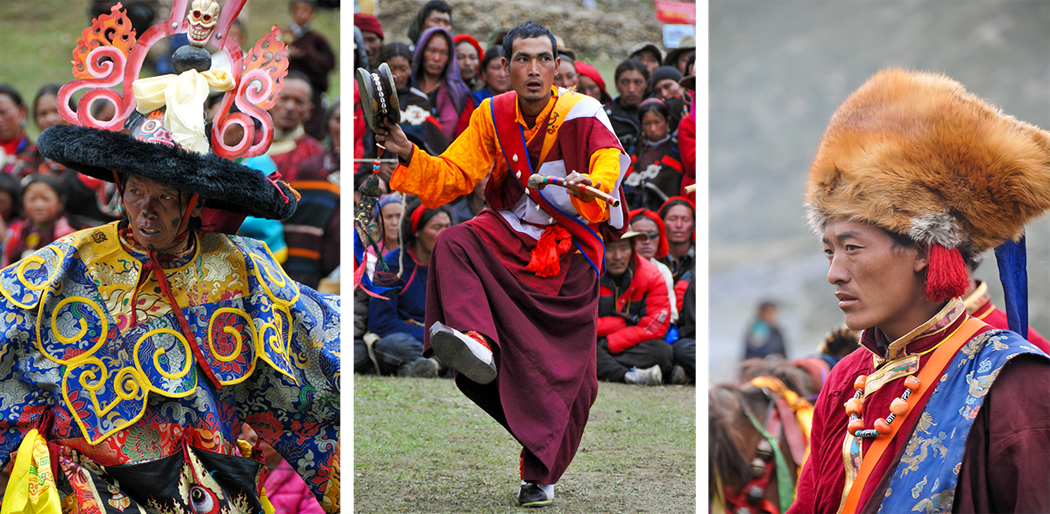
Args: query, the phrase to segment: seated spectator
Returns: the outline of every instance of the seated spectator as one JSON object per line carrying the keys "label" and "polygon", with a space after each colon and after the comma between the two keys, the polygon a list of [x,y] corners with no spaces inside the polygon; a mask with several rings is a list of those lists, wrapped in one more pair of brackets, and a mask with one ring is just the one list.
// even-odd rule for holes
{"label": "seated spectator", "polygon": [[680,124],[678,133],[679,149],[683,165],[683,178],[681,195],[689,199],[695,203],[695,193],[686,193],[685,188],[696,183],[696,132],[695,99],[689,90],[695,87],[695,74],[683,78],[681,82],[691,103],[688,109],[688,113]]}
{"label": "seated spectator", "polygon": [[677,305],[677,299],[674,292],[674,280],[670,269],[657,259],[663,258],[668,254],[668,248],[663,221],[656,212],[642,207],[629,212],[630,231],[638,233],[634,238],[634,249],[637,254],[646,259],[657,268],[667,284],[672,324],[676,322],[679,316]]}
{"label": "seated spectator", "polygon": [[321,279],[327,276],[339,265],[340,253],[340,187],[330,179],[330,171],[338,176],[339,161],[338,157],[340,126],[340,107],[337,101],[326,117],[330,140],[335,146],[327,152],[302,162],[297,172],[297,179],[290,184],[301,196],[296,210],[292,216],[283,221],[285,242],[288,246],[288,258],[283,266],[289,277],[312,288],[317,288]]}
{"label": "seated spectator", "polygon": [[575,61],[575,68],[577,72],[578,85],[577,91],[592,97],[598,100],[604,105],[609,105],[612,100],[606,90],[604,80],[596,68],[586,62],[580,61]]}
{"label": "seated spectator", "polygon": [[459,65],[460,73],[461,78],[468,88],[471,93],[479,91],[483,86],[479,74],[479,66],[483,51],[479,43],[472,36],[465,34],[459,34],[454,37],[456,59]]}
{"label": "seated spectator", "polygon": [[575,66],[574,60],[570,57],[559,53],[560,63],[554,77],[554,84],[561,88],[576,90],[579,81]]}
{"label": "seated spectator", "polygon": [[677,47],[669,51],[662,61],[663,65],[670,66],[678,70],[680,74],[684,76],[689,74],[687,70],[687,61],[691,56],[695,56],[696,44],[696,39],[694,35],[689,35],[682,38]]}
{"label": "seated spectator", "polygon": [[380,198],[378,205],[382,222],[383,235],[382,248],[384,254],[397,249],[400,247],[400,242],[398,237],[401,218],[403,211],[403,203],[400,197],[395,194],[389,194]]}
{"label": "seated spectator", "polygon": [[479,71],[484,87],[472,95],[473,104],[476,108],[484,99],[510,91],[511,87],[509,72],[504,57],[504,48],[498,45],[488,48],[480,64]]}
{"label": "seated spectator", "polygon": [[471,193],[466,195],[461,196],[448,205],[452,219],[452,224],[455,225],[474,218],[483,209],[488,205],[485,199],[485,191],[491,175],[484,178],[475,185]]}
{"label": "seated spectator", "polygon": [[0,267],[5,267],[27,256],[58,239],[75,232],[64,214],[65,194],[60,182],[56,177],[38,174],[28,176],[22,191],[22,204],[26,218],[8,225],[5,245]]}
{"label": "seated spectator", "polygon": [[663,66],[656,69],[653,73],[650,82],[650,89],[654,98],[658,98],[666,102],[682,96],[683,91],[678,82],[682,79],[682,75],[675,68],[667,66]]}
{"label": "seated spectator", "polygon": [[401,113],[401,121],[400,126],[410,140],[432,155],[439,155],[448,147],[449,141],[435,115],[434,107],[426,94],[412,85],[411,75],[413,54],[405,43],[395,42],[386,45],[380,50],[379,61],[388,65],[393,76]]}
{"label": "seated spectator", "polygon": [[631,170],[623,182],[628,205],[636,206],[656,210],[669,198],[679,193],[683,176],[683,167],[679,153],[678,142],[670,131],[672,115],[662,100],[653,98],[643,101],[639,108],[642,124],[642,137],[631,156],[632,164]]}
{"label": "seated spectator", "polygon": [[670,307],[666,284],[657,269],[645,259],[635,254],[631,239],[638,233],[628,232],[619,240],[606,243],[606,273],[601,277],[598,315],[597,374],[599,380],[644,385],[660,385],[664,376],[671,376],[673,351],[664,339],[670,323]]}
{"label": "seated spectator", "polygon": [[382,296],[386,299],[372,298],[369,303],[368,316],[368,330],[380,337],[372,346],[381,373],[412,377],[436,377],[441,368],[437,360],[423,358],[424,320],[428,267],[434,244],[440,232],[451,225],[451,218],[446,208],[428,209],[417,201],[408,205],[407,213],[401,225],[403,246],[385,255],[385,260],[390,272],[398,277],[396,284],[381,284],[378,277],[374,280],[375,285],[390,287],[395,285],[400,288],[386,291]]}
{"label": "seated spectator", "polygon": [[[672,372],[670,383],[675,384],[684,384],[691,380],[695,383],[696,349],[696,295],[695,272],[688,274],[687,285],[680,308],[679,317],[676,325],[678,330],[679,337],[672,345],[674,366]],[[677,373],[680,368],[685,376],[685,380]]]}
{"label": "seated spectator", "polygon": [[310,104],[314,107],[302,121],[306,133],[317,139],[324,138],[325,129],[323,121],[325,109],[323,98],[329,87],[329,75],[336,66],[335,55],[327,39],[322,35],[312,29],[311,22],[315,14],[316,0],[290,0],[289,5],[289,12],[292,22],[289,27],[281,32],[281,38],[287,45],[287,56],[289,79],[293,73],[304,75],[310,87]]}
{"label": "seated spectator", "polygon": [[445,29],[435,27],[424,31],[413,54],[412,78],[417,88],[427,95],[434,109],[441,128],[447,139],[451,141],[468,126],[469,118],[474,106],[469,100],[471,93],[460,77],[459,65],[453,50],[454,44],[451,34]]}
{"label": "seated spectator", "polygon": [[11,86],[6,84],[0,84],[0,172],[7,173],[16,173],[15,168],[32,167],[32,158],[36,155],[35,146],[26,133],[25,126],[27,115],[27,109],[19,92]]}
{"label": "seated spectator", "polygon": [[267,153],[275,162],[282,177],[289,183],[295,180],[299,165],[306,159],[323,153],[324,149],[318,140],[305,132],[304,125],[315,108],[312,98],[312,88],[308,78],[300,73],[289,73],[285,80],[285,85],[276,102],[269,112],[273,120],[275,131],[272,143]]}
{"label": "seated spectator", "polygon": [[422,34],[427,30],[435,27],[442,28],[449,32],[452,32],[452,13],[451,6],[443,0],[430,0],[419,9],[408,29],[408,36],[414,48],[417,47]]}
{"label": "seated spectator", "polygon": [[377,17],[371,14],[361,13],[354,13],[354,26],[360,29],[364,43],[368,64],[369,70],[375,70],[380,65],[379,54],[385,38],[380,22]]}
{"label": "seated spectator", "polygon": [[678,284],[690,270],[695,273],[695,205],[684,197],[670,197],[660,208],[658,212],[664,221],[668,243],[668,255],[660,261],[667,264],[671,271],[676,283],[676,293],[679,288]]}
{"label": "seated spectator", "polygon": [[632,153],[641,132],[638,108],[641,103],[646,97],[650,73],[642,62],[632,59],[623,60],[617,67],[614,76],[614,83],[619,95],[606,105],[606,111],[617,137],[626,152]]}
{"label": "seated spectator", "polygon": [[776,322],[777,307],[775,303],[770,301],[764,301],[760,305],[756,319],[749,327],[745,336],[745,347],[744,360],[755,358],[764,358],[770,355],[778,355],[786,358],[786,350],[783,336]]}
{"label": "seated spectator", "polygon": [[659,67],[663,65],[663,53],[654,43],[648,42],[644,42],[636,45],[629,51],[628,59],[634,59],[643,63],[648,70],[650,75]]}

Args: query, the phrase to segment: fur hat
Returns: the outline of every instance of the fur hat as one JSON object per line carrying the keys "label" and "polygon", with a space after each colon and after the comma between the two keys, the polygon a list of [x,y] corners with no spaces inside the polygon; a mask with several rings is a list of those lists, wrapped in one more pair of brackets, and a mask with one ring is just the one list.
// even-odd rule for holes
{"label": "fur hat", "polygon": [[961,295],[969,285],[962,256],[977,260],[982,252],[1022,237],[1025,223],[1050,208],[1050,133],[1006,115],[963,88],[961,84],[941,74],[893,69],[881,71],[847,98],[831,119],[810,168],[806,197],[810,226],[820,234],[830,218],[868,223],[905,236],[930,249],[926,288],[929,300],[938,300]]}

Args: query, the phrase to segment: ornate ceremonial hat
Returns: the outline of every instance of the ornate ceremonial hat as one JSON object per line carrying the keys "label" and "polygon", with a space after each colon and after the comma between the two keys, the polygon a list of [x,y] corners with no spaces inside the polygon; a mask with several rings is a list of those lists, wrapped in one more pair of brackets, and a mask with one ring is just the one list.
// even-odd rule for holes
{"label": "ornate ceremonial hat", "polygon": [[367,124],[374,130],[381,119],[386,118],[392,124],[400,123],[400,111],[394,79],[387,64],[382,62],[375,73],[359,67],[355,76],[360,94],[362,106]]}
{"label": "ornate ceremonial hat", "polygon": [[[940,74],[892,69],[879,72],[846,99],[831,119],[810,168],[806,197],[810,226],[821,234],[830,218],[867,223],[907,236],[930,249],[930,263],[927,273],[927,298],[935,301],[961,295],[969,285],[962,256],[978,261],[982,252],[992,248],[1015,255],[1011,259],[998,258],[1009,305],[1011,292],[1001,267],[1017,263],[1016,242],[1021,241],[1026,223],[1050,208],[1050,133],[999,111],[950,78]],[[1018,255],[1023,259],[1023,245]]]}
{"label": "ornate ceremonial hat", "polygon": [[[76,79],[61,88],[58,95],[59,112],[72,126],[54,126],[41,133],[37,146],[43,155],[65,166],[92,177],[113,182],[134,174],[205,198],[204,220],[222,218],[215,210],[274,219],[285,219],[294,212],[299,195],[276,175],[265,177],[232,159],[262,155],[273,139],[273,122],[267,111],[276,101],[288,70],[284,44],[278,40],[276,26],[245,55],[236,41],[228,37],[228,30],[247,0],[229,0],[222,10],[214,0],[194,0],[187,13],[188,0],[174,0],[169,20],[152,26],[138,38],[120,4],[93,20],[92,26],[84,30],[73,55],[73,73]],[[137,79],[147,51],[162,38],[185,32],[190,44],[179,48],[171,60],[178,74]],[[211,57],[203,47],[209,42],[226,51],[232,63],[232,73],[211,69]],[[204,119],[204,104],[211,90],[224,92],[209,134]],[[98,101],[111,103],[117,113],[109,120],[97,120],[90,110]],[[242,137],[231,146],[224,137],[233,127],[239,127]],[[75,112],[68,107],[72,95],[84,89]],[[237,228],[228,224],[218,228],[226,232]],[[109,88],[122,84],[120,92]],[[230,112],[235,104],[239,112]]]}

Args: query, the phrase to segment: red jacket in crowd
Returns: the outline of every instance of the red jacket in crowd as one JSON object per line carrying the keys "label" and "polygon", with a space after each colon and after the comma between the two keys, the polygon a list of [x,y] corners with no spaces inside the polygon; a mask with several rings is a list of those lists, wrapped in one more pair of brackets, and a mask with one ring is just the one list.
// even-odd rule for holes
{"label": "red jacket in crowd", "polygon": [[[630,275],[628,286],[621,292],[617,286],[618,280],[607,273],[601,278],[598,319],[598,336],[606,338],[610,353],[619,353],[642,342],[664,338],[670,323],[670,305],[666,283],[657,268],[647,260],[635,254],[625,274]],[[627,317],[633,318],[630,322]]]}

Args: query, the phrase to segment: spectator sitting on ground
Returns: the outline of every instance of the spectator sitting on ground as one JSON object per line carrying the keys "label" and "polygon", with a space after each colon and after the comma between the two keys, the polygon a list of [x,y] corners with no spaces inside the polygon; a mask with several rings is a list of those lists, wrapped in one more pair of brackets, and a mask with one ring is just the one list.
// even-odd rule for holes
{"label": "spectator sitting on ground", "polygon": [[470,91],[460,77],[459,65],[455,57],[452,35],[444,28],[436,27],[424,31],[413,54],[413,65],[412,78],[418,88],[427,95],[433,108],[443,133],[450,142],[468,126],[470,115],[475,107],[470,100]]}
{"label": "spectator sitting on ground", "polygon": [[378,203],[381,219],[382,217],[383,237],[381,247],[384,254],[400,248],[400,244],[398,236],[401,222],[401,218],[403,211],[403,203],[400,197],[395,194],[389,194],[381,197]]}
{"label": "spectator sitting on ground", "polygon": [[35,146],[29,138],[25,131],[27,108],[19,92],[11,86],[6,84],[0,84],[0,172],[12,174],[16,166],[26,166],[32,159],[35,153]]}
{"label": "spectator sitting on ground", "polygon": [[596,68],[586,62],[580,61],[576,61],[575,66],[578,82],[577,91],[592,97],[598,100],[604,105],[608,105],[613,101],[606,91],[604,80]]}
{"label": "spectator sitting on ground", "polygon": [[509,72],[504,60],[504,50],[502,46],[498,45],[488,48],[480,64],[479,71],[484,87],[472,95],[473,104],[476,108],[484,99],[510,91],[511,85]]}
{"label": "spectator sitting on ground", "polygon": [[452,32],[452,11],[450,5],[443,0],[430,0],[419,9],[408,30],[408,36],[414,49],[418,45],[420,37],[426,30],[436,27],[442,28],[449,32]]}
{"label": "spectator sitting on ground", "polygon": [[644,42],[636,45],[629,52],[628,58],[637,60],[643,63],[651,74],[659,67],[663,65],[663,56],[662,52],[654,43],[648,42]]}
{"label": "spectator sitting on ground", "polygon": [[662,100],[651,98],[642,102],[639,111],[642,122],[642,138],[632,154],[632,171],[624,181],[624,189],[628,204],[656,210],[669,198],[676,195],[680,190],[683,172],[678,143],[670,129],[673,117]]}
{"label": "spectator sitting on ground", "polygon": [[364,41],[365,51],[368,61],[368,66],[370,70],[375,70],[380,65],[379,53],[385,39],[380,22],[377,17],[371,14],[359,13],[354,13],[354,26],[360,29]]}
{"label": "spectator sitting on ground", "polygon": [[[428,96],[412,84],[412,51],[402,42],[394,42],[383,46],[380,52],[379,61],[388,65],[393,76],[401,113],[400,126],[408,138],[431,155],[440,155],[448,146],[449,140],[445,135],[434,113],[434,108]],[[362,166],[370,166],[366,161]],[[365,130],[371,131],[366,126]]]}
{"label": "spectator sitting on ground", "polygon": [[22,193],[22,202],[25,218],[8,226],[3,255],[0,261],[0,267],[5,267],[15,262],[60,238],[75,232],[64,215],[65,195],[59,178],[47,175],[35,174],[26,178]]}
{"label": "spectator sitting on ground", "polygon": [[599,380],[642,385],[661,385],[664,376],[671,376],[674,349],[663,340],[670,324],[670,305],[666,284],[656,267],[634,252],[632,238],[639,233],[631,231],[624,234],[619,240],[606,242],[606,273],[601,277],[598,314],[597,375]]}
{"label": "spectator sitting on ground", "polygon": [[482,82],[479,75],[479,64],[483,51],[479,43],[472,36],[465,34],[459,34],[454,37],[456,59],[459,66],[461,78],[468,88],[471,93],[479,91],[483,86]]}
{"label": "spectator sitting on ground", "polygon": [[579,81],[575,66],[574,59],[559,53],[560,60],[560,64],[554,76],[554,84],[559,87],[567,89],[576,90]]}
{"label": "spectator sitting on ground", "polygon": [[300,163],[309,158],[325,152],[319,141],[305,132],[304,124],[310,117],[315,107],[312,100],[311,86],[308,78],[300,73],[289,73],[285,80],[285,86],[273,107],[269,110],[275,129],[273,141],[267,153],[274,161],[283,179],[290,183],[295,180]]}
{"label": "spectator sitting on ground", "polygon": [[668,255],[660,261],[667,264],[671,271],[676,283],[676,293],[679,288],[679,283],[689,271],[695,272],[695,205],[686,198],[676,196],[670,198],[657,210],[664,222],[668,244]]}
{"label": "spectator sitting on ground", "polygon": [[323,139],[325,133],[323,96],[329,86],[329,75],[335,67],[335,56],[326,38],[312,29],[310,24],[315,14],[316,0],[292,0],[289,4],[289,9],[292,20],[290,27],[281,34],[282,40],[288,45],[287,52],[289,74],[297,72],[304,75],[311,87],[310,100],[314,110],[303,120],[305,131],[316,139]]}
{"label": "spectator sitting on ground", "polygon": [[637,254],[646,259],[659,270],[667,285],[670,303],[671,323],[675,323],[679,317],[678,303],[674,293],[674,280],[670,269],[663,263],[657,260],[666,256],[668,252],[668,246],[664,230],[663,221],[656,212],[642,207],[629,212],[630,230],[639,234],[634,239],[634,249]]}
{"label": "spectator sitting on ground", "polygon": [[399,286],[382,294],[385,299],[373,298],[369,301],[368,318],[368,330],[380,337],[372,346],[380,373],[412,377],[436,377],[441,369],[438,360],[423,358],[424,322],[428,268],[433,247],[440,232],[451,225],[451,218],[446,208],[428,209],[417,201],[409,204],[401,226],[403,246],[386,254],[384,258],[391,273],[399,277],[396,284],[381,284],[378,276],[374,280],[374,284],[386,287]]}
{"label": "spectator sitting on ground", "polygon": [[631,154],[641,133],[638,107],[646,97],[650,73],[642,62],[632,59],[623,60],[617,67],[614,76],[614,83],[619,95],[606,105],[606,111],[617,137],[626,151]]}

